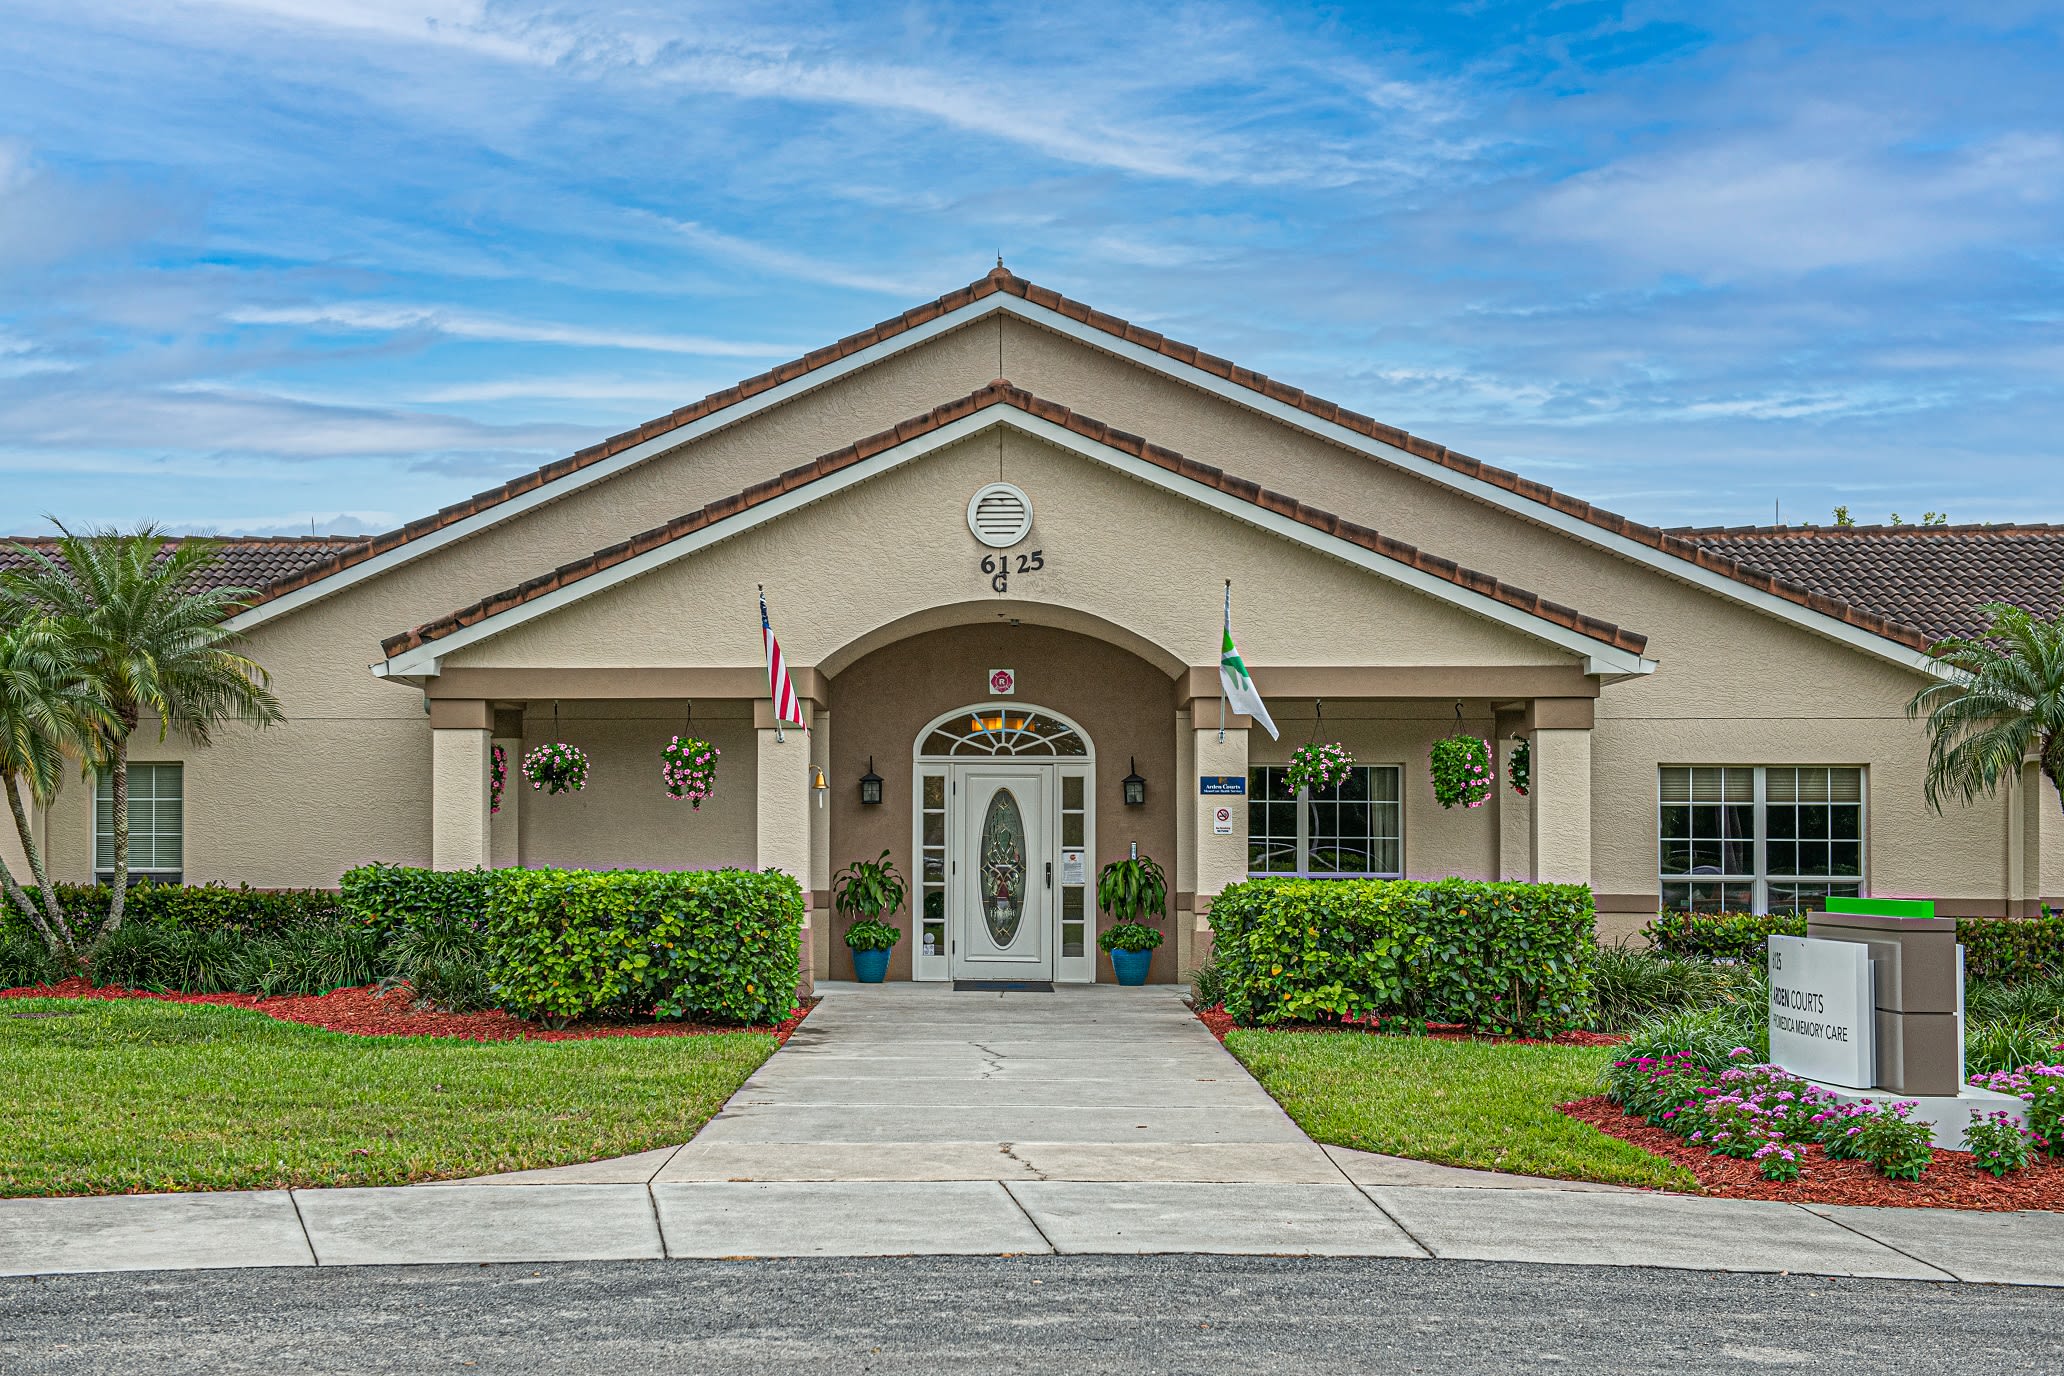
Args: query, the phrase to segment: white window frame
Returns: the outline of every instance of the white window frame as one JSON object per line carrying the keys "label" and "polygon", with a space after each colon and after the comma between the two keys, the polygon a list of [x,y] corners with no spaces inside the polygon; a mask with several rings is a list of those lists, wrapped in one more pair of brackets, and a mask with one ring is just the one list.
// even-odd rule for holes
{"label": "white window frame", "polygon": [[[1096,754],[1093,740],[1077,721],[1061,713],[1028,703],[989,701],[942,714],[925,725],[916,736],[912,773],[913,888],[915,899],[912,929],[912,980],[943,981],[951,979],[951,948],[958,861],[967,842],[958,804],[958,784],[965,771],[989,765],[1032,766],[1051,770],[1047,823],[1057,880],[1051,911],[1050,936],[1056,982],[1091,983],[1098,978],[1096,937],[1098,914],[1095,902],[1096,808]],[[933,733],[958,720],[989,714],[1047,718],[1065,729],[1083,744],[1083,754],[1062,754],[1033,750],[1018,754],[1017,747],[1030,741],[1008,730],[997,737],[998,753],[923,753]],[[924,781],[927,775],[942,775],[945,783],[944,849],[946,910],[944,928],[947,942],[929,958],[922,954],[924,892]],[[1080,886],[1059,883],[1065,779],[1072,777],[1083,780],[1085,882]],[[1080,956],[1064,955],[1065,892],[1078,887],[1082,890],[1084,938]]]}
{"label": "white window frame", "polygon": [[[1404,787],[1404,767],[1402,762],[1357,761],[1353,768],[1374,770],[1385,769],[1393,771],[1397,777],[1398,835],[1398,869],[1393,872],[1346,872],[1336,871],[1312,872],[1310,868],[1311,818],[1309,789],[1300,789],[1292,800],[1270,799],[1265,801],[1294,801],[1296,822],[1295,845],[1297,868],[1292,871],[1248,871],[1249,878],[1380,879],[1400,879],[1405,871],[1407,816]],[[1248,775],[1249,807],[1254,803],[1253,778],[1255,771],[1266,769],[1282,770],[1288,763],[1250,763]]]}
{"label": "white window frame", "polygon": [[[184,761],[145,761],[129,762],[131,803],[135,801],[135,777],[139,769],[150,769],[155,782],[156,771],[168,767],[177,770],[180,783],[179,864],[176,869],[154,868],[130,868],[129,875],[132,882],[140,878],[159,883],[181,884],[185,882],[188,803],[185,788]],[[113,866],[103,869],[100,864],[101,831],[98,823],[102,787],[112,788],[112,774],[96,773],[94,777],[94,791],[88,819],[91,874],[95,884],[112,883]],[[136,837],[132,807],[130,843],[133,851]],[[113,852],[112,823],[107,837],[110,856]],[[153,801],[157,799],[154,782]]]}
{"label": "white window frame", "polygon": [[[1658,908],[1664,911],[1664,889],[1671,884],[1748,884],[1751,888],[1751,912],[1768,915],[1771,882],[1792,884],[1849,883],[1848,876],[1772,875],[1768,866],[1767,778],[1769,769],[1799,769],[1856,770],[1859,776],[1858,807],[1859,872],[1854,878],[1860,898],[1870,895],[1870,769],[1865,765],[1845,763],[1801,763],[1772,764],[1660,764],[1657,771],[1655,828],[1657,840]],[[1752,838],[1753,874],[1669,874],[1662,867],[1665,838],[1663,834],[1663,771],[1671,769],[1704,769],[1748,770],[1752,777]]]}

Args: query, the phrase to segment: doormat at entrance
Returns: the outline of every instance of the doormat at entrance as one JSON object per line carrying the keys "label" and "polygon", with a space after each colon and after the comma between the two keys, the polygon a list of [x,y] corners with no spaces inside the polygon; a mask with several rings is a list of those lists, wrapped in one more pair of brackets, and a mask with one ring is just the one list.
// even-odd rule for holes
{"label": "doormat at entrance", "polygon": [[968,980],[955,979],[952,986],[955,991],[994,992],[1055,992],[1051,981]]}

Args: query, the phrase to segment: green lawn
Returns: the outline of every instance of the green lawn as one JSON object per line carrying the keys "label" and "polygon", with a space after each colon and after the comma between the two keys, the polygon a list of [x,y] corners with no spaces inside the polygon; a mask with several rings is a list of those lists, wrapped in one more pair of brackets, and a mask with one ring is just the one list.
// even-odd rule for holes
{"label": "green lawn", "polygon": [[282,1022],[248,1010],[136,1000],[19,999],[0,1002],[0,1196],[305,1186],[384,1185],[574,1163],[680,1143],[690,1138],[774,1049],[773,1036],[743,1032],[708,1036],[482,1043],[430,1038],[358,1037]]}
{"label": "green lawn", "polygon": [[1235,1029],[1225,1043],[1308,1135],[1324,1143],[1452,1165],[1569,1179],[1690,1190],[1696,1183],[1685,1169],[1557,1113],[1555,1105],[1598,1092],[1598,1075],[1613,1055],[1609,1049],[1396,1037],[1355,1033],[1272,1032]]}

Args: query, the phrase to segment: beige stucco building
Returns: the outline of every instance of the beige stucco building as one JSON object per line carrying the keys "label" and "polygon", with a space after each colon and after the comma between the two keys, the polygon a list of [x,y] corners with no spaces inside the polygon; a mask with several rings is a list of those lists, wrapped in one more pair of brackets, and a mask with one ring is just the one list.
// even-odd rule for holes
{"label": "beige stucco building", "polygon": [[[980,282],[402,529],[371,540],[234,542],[221,575],[264,593],[237,621],[288,713],[276,730],[228,729],[205,751],[139,734],[138,867],[187,880],[323,887],[356,863],[782,868],[805,879],[816,973],[851,973],[828,903],[837,867],[888,850],[913,888],[890,977],[1110,979],[1094,946],[1096,868],[1135,847],[1166,865],[1174,895],[1153,978],[1176,978],[1207,949],[1212,895],[1251,872],[1531,878],[1590,883],[1607,932],[1630,932],[1666,902],[1737,908],[1806,903],[1831,891],[1934,896],[1951,912],[2026,914],[2064,894],[2064,809],[2031,764],[2002,795],[1934,816],[1921,798],[1925,740],[1902,706],[1934,669],[1925,647],[1998,595],[2053,609],[2064,592],[2064,530],[2046,527],[1665,532],[1645,527],[1067,300],[999,270]],[[1428,749],[1457,730],[1530,748],[1530,794],[1500,785],[1487,806],[1442,810],[1428,787]],[[59,876],[80,881],[111,863],[90,785],[73,785],[35,820]],[[1342,741],[1359,765],[1350,784],[1323,799],[1288,799],[1272,769],[1309,739]],[[1237,640],[1281,731],[1278,740],[1222,706],[1217,665],[1227,580]],[[683,731],[722,749],[716,794],[697,810],[663,796],[659,751]],[[579,746],[593,763],[586,789],[555,797],[522,785],[519,756],[553,739]],[[763,585],[809,727],[780,729],[769,706],[756,589]],[[491,759],[508,755],[509,786],[491,811]],[[880,804],[860,800],[869,772],[883,779]]]}

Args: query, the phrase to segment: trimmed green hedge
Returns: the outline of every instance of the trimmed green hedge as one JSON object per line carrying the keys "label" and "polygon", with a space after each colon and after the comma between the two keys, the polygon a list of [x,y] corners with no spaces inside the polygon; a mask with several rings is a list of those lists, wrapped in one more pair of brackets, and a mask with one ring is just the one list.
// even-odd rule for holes
{"label": "trimmed green hedge", "polygon": [[[184,886],[143,883],[132,885],[126,893],[124,922],[180,931],[230,929],[253,934],[273,934],[302,926],[338,922],[345,914],[338,893],[327,890],[265,890],[216,884]],[[59,901],[75,928],[89,934],[106,918],[113,897],[110,886],[56,885]],[[13,905],[3,905],[16,924],[27,926]]]}
{"label": "trimmed green hedge", "polygon": [[1216,965],[1223,978],[1226,1010],[1241,1024],[1328,1021],[1376,1015],[1459,1023],[1486,1032],[1554,1032],[1576,1025],[1585,1015],[1595,919],[1592,891],[1581,886],[1443,880],[1436,882],[1365,880],[1254,879],[1226,888],[1210,907]]}
{"label": "trimmed green hedge", "polygon": [[520,1016],[562,1021],[599,1014],[643,1014],[745,1024],[777,1023],[792,1010],[797,984],[802,891],[790,876],[730,869],[680,872],[517,869],[447,872],[374,864],[357,868],[343,876],[344,900],[355,920],[389,934],[460,926],[480,933],[497,1005]]}
{"label": "trimmed green hedge", "polygon": [[[2064,915],[2053,913],[2037,918],[1957,918],[1957,938],[1965,947],[1966,978],[2021,982],[2064,976]],[[1772,934],[1805,935],[1808,914],[1662,913],[1643,930],[1657,948],[1670,955],[1762,962],[1767,952],[1765,938]]]}
{"label": "trimmed green hedge", "polygon": [[782,873],[723,870],[682,872],[513,870],[499,872],[488,903],[487,949],[501,1006],[520,1015],[559,1020],[615,1011],[748,1024],[778,1022],[794,1008],[804,896],[795,879]]}
{"label": "trimmed green hedge", "polygon": [[353,919],[382,933],[456,924],[481,932],[486,926],[489,898],[499,872],[490,870],[440,871],[372,862],[345,872],[340,882],[342,906]]}

